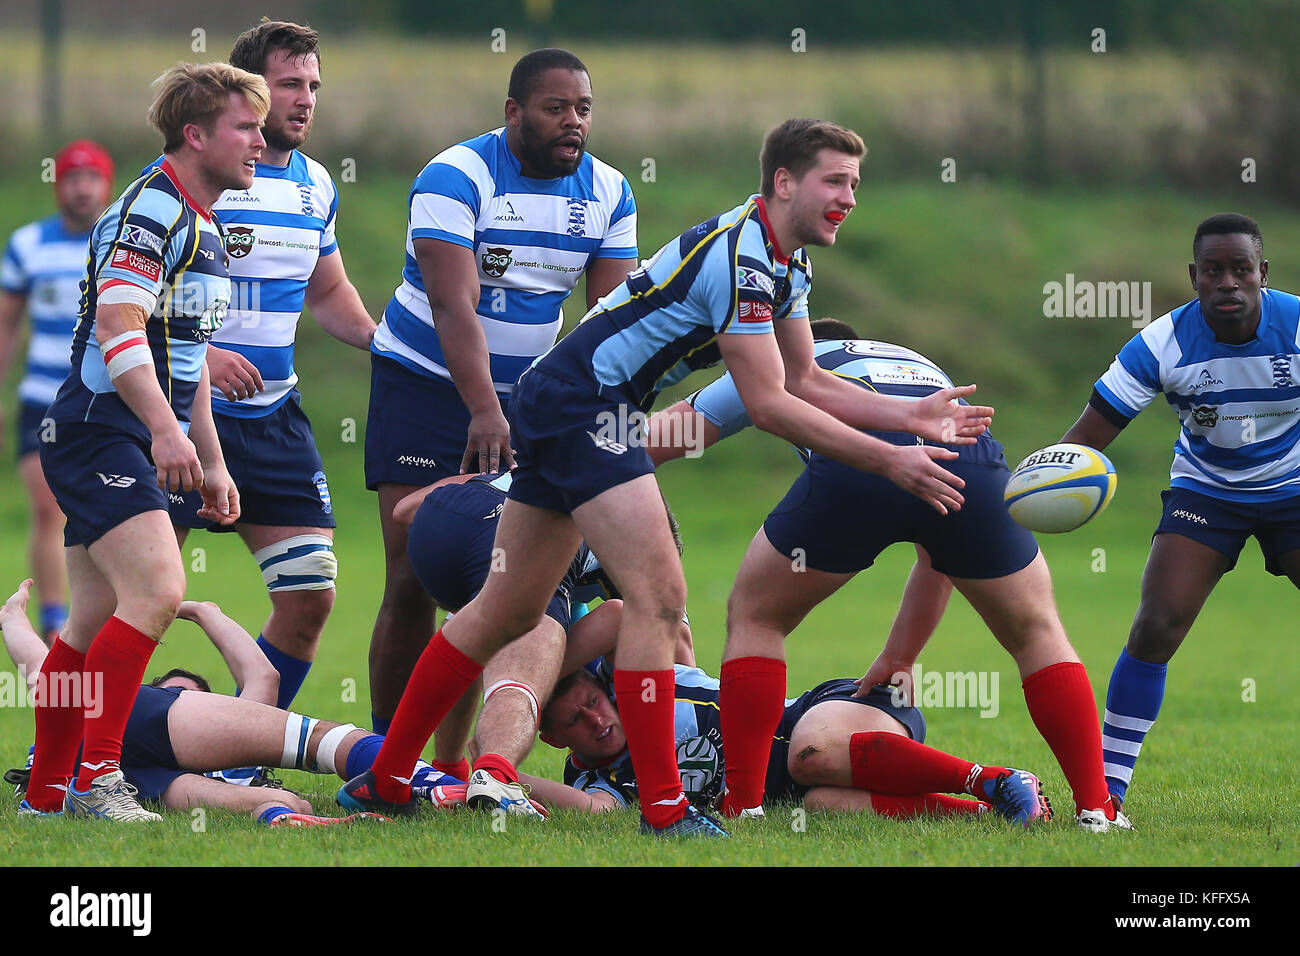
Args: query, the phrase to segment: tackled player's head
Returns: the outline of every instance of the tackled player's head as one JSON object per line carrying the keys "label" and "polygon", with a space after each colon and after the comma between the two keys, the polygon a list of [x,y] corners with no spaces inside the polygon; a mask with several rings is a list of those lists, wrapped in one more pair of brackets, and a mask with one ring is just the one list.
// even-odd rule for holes
{"label": "tackled player's head", "polygon": [[198,690],[206,693],[211,691],[210,684],[204,677],[196,673],[180,668],[173,668],[152,680],[149,686],[164,688],[179,688],[187,690]]}
{"label": "tackled player's head", "polygon": [[1262,287],[1266,286],[1268,265],[1262,254],[1262,235],[1258,224],[1247,216],[1222,212],[1199,223],[1193,239],[1193,260],[1189,265],[1189,274],[1200,303],[1203,315],[1208,321],[1240,327],[1244,333],[1252,332],[1260,313]]}
{"label": "tackled player's head", "polygon": [[270,90],[271,102],[263,132],[269,147],[277,151],[287,151],[301,146],[308,138],[313,120],[318,88],[321,84],[321,58],[318,33],[310,27],[286,21],[273,21],[264,17],[259,24],[238,37],[231,52],[230,64],[244,70],[264,76]]}
{"label": "tackled player's head", "polygon": [[824,317],[810,322],[810,327],[815,341],[835,340],[842,341],[851,341],[858,340],[862,337],[848,324],[831,317]]}
{"label": "tackled player's head", "polygon": [[164,152],[171,155],[191,150],[196,155],[199,172],[217,190],[246,189],[252,184],[256,162],[265,144],[260,129],[270,106],[270,94],[265,80],[261,77],[225,63],[194,64],[180,63],[153,82],[158,91],[148,113],[149,121],[164,135]]}
{"label": "tackled player's head", "polygon": [[560,178],[576,171],[583,157],[592,113],[592,93],[589,75],[583,62],[567,50],[546,48],[529,52],[518,61],[512,71],[505,108],[508,127],[507,142],[520,160],[523,174],[533,178]]}
{"label": "tackled player's head", "polygon": [[767,133],[760,155],[760,192],[766,202],[788,204],[796,245],[832,245],[839,226],[856,204],[854,193],[860,180],[860,161],[868,150],[857,132],[827,121],[801,118],[789,120]]}
{"label": "tackled player's head", "polygon": [[539,736],[546,743],[559,749],[568,749],[590,761],[607,761],[618,755],[626,746],[626,739],[617,710],[600,682],[587,671],[581,669],[560,680],[541,714]]}

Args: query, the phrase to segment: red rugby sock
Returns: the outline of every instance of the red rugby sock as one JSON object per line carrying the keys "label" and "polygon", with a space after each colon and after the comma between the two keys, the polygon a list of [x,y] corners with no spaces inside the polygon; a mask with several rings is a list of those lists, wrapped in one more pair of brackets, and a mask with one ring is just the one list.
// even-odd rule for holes
{"label": "red rugby sock", "polygon": [[62,692],[48,693],[49,688],[67,688],[73,685],[71,675],[79,675],[75,682],[80,685],[86,656],[57,637],[44,659],[40,671],[39,693],[35,701],[35,755],[25,798],[33,808],[43,811],[60,811],[64,802],[64,790],[72,779],[77,749],[81,742],[85,710],[82,701]]}
{"label": "red rugby sock", "polygon": [[853,734],[850,738],[849,749],[853,787],[877,794],[907,795],[924,794],[932,792],[963,793],[969,776],[975,764],[896,734],[878,731]]}
{"label": "red rugby sock", "polygon": [[376,792],[381,799],[402,804],[411,799],[410,780],[416,761],[438,725],[482,671],[482,667],[448,642],[440,629],[431,639],[418,660],[399,703],[384,741],[371,769],[376,779]]}
{"label": "red rugby sock", "polygon": [[676,760],[674,729],[675,670],[640,671],[615,669],[614,690],[635,773],[642,814],[650,825],[657,828],[668,826],[685,816],[688,804],[683,792]]}
{"label": "red rugby sock", "polygon": [[474,770],[483,770],[499,781],[506,784],[517,783],[519,778],[517,770],[513,764],[503,756],[493,753],[488,753],[480,756],[474,763]]}
{"label": "red rugby sock", "polygon": [[931,793],[912,795],[890,795],[870,793],[872,808],[876,814],[887,817],[903,819],[924,815],[938,815],[977,814],[989,811],[989,805],[977,800],[971,800],[939,793]]}
{"label": "red rugby sock", "polygon": [[1056,757],[1072,789],[1076,810],[1104,808],[1109,818],[1114,818],[1105,777],[1099,717],[1095,697],[1085,668],[1080,662],[1061,662],[1041,669],[1024,680],[1023,689],[1031,718]]}
{"label": "red rugby sock", "polygon": [[470,763],[464,758],[457,762],[443,762],[435,760],[430,761],[430,765],[435,769],[462,781],[467,781],[472,772]]}
{"label": "red rugby sock", "polygon": [[784,660],[760,657],[746,657],[726,661],[721,666],[719,704],[723,751],[726,756],[726,795],[721,808],[723,816],[737,816],[742,810],[759,806],[762,801],[772,742],[784,712],[787,671]]}
{"label": "red rugby sock", "polygon": [[87,708],[83,726],[83,746],[81,762],[75,786],[78,791],[85,791],[101,775],[119,769],[123,734],[151,656],[157,646],[157,641],[115,616],[109,619],[94,639],[86,656],[82,685]]}

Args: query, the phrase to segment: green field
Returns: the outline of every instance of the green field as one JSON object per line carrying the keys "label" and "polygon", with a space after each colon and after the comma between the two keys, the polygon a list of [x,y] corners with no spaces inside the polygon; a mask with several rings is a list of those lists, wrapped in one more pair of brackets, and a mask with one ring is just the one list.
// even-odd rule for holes
{"label": "green field", "polygon": [[[928,743],[975,760],[1025,767],[1041,775],[1062,816],[1030,833],[1012,831],[995,820],[894,822],[872,817],[796,817],[780,808],[727,843],[662,847],[637,838],[635,813],[593,820],[560,813],[540,827],[511,822],[505,834],[492,831],[490,819],[457,814],[353,832],[271,832],[235,815],[210,812],[201,828],[186,815],[144,832],[50,820],[34,827],[0,814],[0,843],[10,864],[210,865],[611,864],[815,865],[872,862],[932,865],[1027,864],[1131,866],[1292,865],[1300,858],[1300,829],[1294,807],[1295,702],[1300,682],[1289,617],[1297,602],[1291,585],[1266,575],[1253,544],[1212,598],[1170,670],[1165,708],[1143,754],[1128,805],[1139,832],[1092,838],[1073,829],[1064,778],[1027,716],[1012,663],[959,598],[920,661],[927,670],[1000,672],[997,718],[981,719],[973,709],[930,710]],[[1192,228],[1220,202],[1149,192],[1024,192],[1001,185],[889,185],[872,180],[869,163],[858,206],[835,249],[818,251],[814,312],[852,319],[864,334],[917,346],[962,380],[980,383],[979,399],[998,408],[994,429],[1012,462],[1058,437],[1079,413],[1093,381],[1132,331],[1126,319],[1044,319],[1042,285],[1073,273],[1080,278],[1152,281],[1156,316],[1189,297],[1185,268]],[[383,582],[375,499],[362,488],[362,455],[368,386],[368,361],[304,322],[299,356],[305,404],[314,421],[338,516],[339,594],[319,659],[294,708],[327,719],[368,723],[366,649]],[[1137,587],[1176,429],[1169,411],[1153,407],[1112,447],[1121,484],[1107,513],[1076,533],[1043,540],[1063,618],[1101,697],[1137,602]],[[752,433],[662,472],[662,485],[681,521],[699,663],[717,672],[727,591],[746,543],[798,471],[797,458],[776,439]],[[883,643],[911,556],[898,547],[808,619],[789,642],[791,692],[832,676],[859,676]],[[397,281],[408,181],[364,179],[341,187],[340,241],[350,272],[376,316]],[[652,184],[637,184],[642,251],[649,252],[686,226],[744,198],[752,175],[664,175]],[[190,597],[214,600],[255,633],[269,608],[257,569],[234,536],[192,536],[185,549],[186,566],[205,566],[190,576]],[[25,504],[12,462],[10,420],[0,472],[0,583],[9,591],[24,575]],[[155,656],[151,674],[179,664],[213,675],[215,690],[232,690],[217,655],[192,626],[180,622]],[[1267,250],[1277,254],[1270,284],[1295,289],[1300,270],[1286,255],[1300,235],[1300,215],[1247,206],[1263,223]],[[46,212],[47,194],[12,182],[0,188],[5,230]],[[0,712],[0,763],[19,764],[31,737],[31,713],[13,708]],[[328,813],[337,781],[287,772],[284,777]],[[557,775],[561,757],[540,743],[525,768],[541,775]],[[1253,683],[1255,700],[1243,701],[1243,682]],[[0,400],[12,409],[13,379]]]}

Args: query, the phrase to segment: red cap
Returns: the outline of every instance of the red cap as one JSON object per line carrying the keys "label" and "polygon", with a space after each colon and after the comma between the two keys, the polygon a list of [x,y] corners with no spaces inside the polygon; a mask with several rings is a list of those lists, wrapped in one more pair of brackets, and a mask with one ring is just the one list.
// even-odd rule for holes
{"label": "red cap", "polygon": [[112,158],[105,148],[96,142],[88,140],[79,140],[68,143],[55,156],[55,172],[56,180],[66,172],[77,169],[86,168],[97,170],[111,185],[114,169]]}

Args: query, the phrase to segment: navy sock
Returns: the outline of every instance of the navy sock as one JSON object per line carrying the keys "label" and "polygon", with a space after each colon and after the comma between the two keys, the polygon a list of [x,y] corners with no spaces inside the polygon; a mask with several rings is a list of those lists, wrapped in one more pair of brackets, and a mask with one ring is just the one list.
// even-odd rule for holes
{"label": "navy sock", "polygon": [[372,712],[372,729],[376,734],[385,735],[387,734],[392,721],[392,717],[382,717]]}
{"label": "navy sock", "polygon": [[377,734],[373,734],[365,737],[353,746],[347,757],[344,773],[346,779],[351,780],[370,769],[384,741],[383,737]]}
{"label": "navy sock", "polygon": [[1124,799],[1143,741],[1158,715],[1164,692],[1167,664],[1154,664],[1138,660],[1122,649],[1112,674],[1108,689],[1102,739],[1105,765],[1104,769],[1110,791]]}
{"label": "navy sock", "polygon": [[298,659],[283,652],[259,635],[257,644],[280,675],[280,679],[277,706],[281,709],[287,709],[294,699],[306,678],[311,667],[311,662]]}

